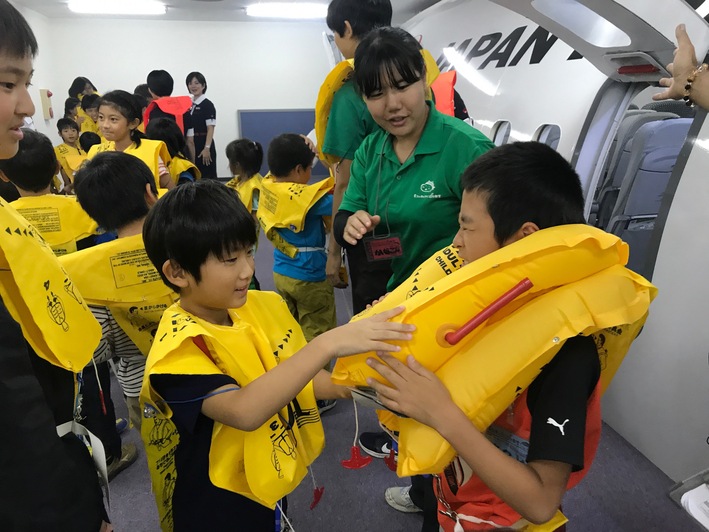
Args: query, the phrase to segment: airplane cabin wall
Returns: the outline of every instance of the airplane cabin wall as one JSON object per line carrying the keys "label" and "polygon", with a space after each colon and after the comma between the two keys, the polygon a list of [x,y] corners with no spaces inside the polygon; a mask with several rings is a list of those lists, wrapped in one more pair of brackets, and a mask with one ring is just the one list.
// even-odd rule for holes
{"label": "airplane cabin wall", "polygon": [[[168,70],[175,80],[174,95],[186,95],[185,76],[192,71],[200,71],[205,75],[208,85],[207,96],[215,105],[217,112],[215,138],[219,176],[229,176],[229,170],[224,151],[227,144],[238,137],[237,110],[278,109],[310,109],[314,107],[319,88],[329,69],[322,38],[326,26],[321,23],[203,22],[103,19],[49,19],[33,12],[28,18],[40,41],[40,55],[35,67],[37,73],[35,87],[51,89],[54,94],[53,103],[56,118],[60,118],[69,85],[76,76],[87,76],[101,93],[120,88],[132,92],[135,86],[144,82],[149,71],[156,69]],[[57,143],[55,121],[45,125],[38,106],[34,122]],[[39,105],[39,97],[33,94],[34,104]],[[23,9],[27,16],[31,10]]]}

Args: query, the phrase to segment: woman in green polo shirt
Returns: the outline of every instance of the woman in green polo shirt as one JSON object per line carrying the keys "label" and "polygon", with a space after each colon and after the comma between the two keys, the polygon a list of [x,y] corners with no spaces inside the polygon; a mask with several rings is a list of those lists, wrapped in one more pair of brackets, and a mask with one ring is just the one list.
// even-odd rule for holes
{"label": "woman in green polo shirt", "polygon": [[[362,239],[369,259],[373,261],[391,259],[393,274],[387,286],[389,292],[407,279],[419,265],[440,249],[451,243],[459,227],[458,216],[462,194],[460,176],[472,161],[495,146],[482,133],[458,119],[439,113],[427,98],[426,72],[418,41],[402,29],[381,28],[368,33],[356,49],[354,81],[372,117],[382,129],[368,136],[355,153],[349,183],[335,220],[333,233],[339,244],[348,249]],[[424,511],[423,532],[438,530],[435,499],[430,479],[414,476],[411,488],[389,488],[385,494],[388,504],[401,511]],[[391,439],[385,433],[362,433],[359,441],[363,449],[372,456],[385,457],[391,447]]]}
{"label": "woman in green polo shirt", "polygon": [[348,187],[335,220],[335,237],[342,246],[351,247],[363,238],[369,260],[392,259],[393,274],[387,286],[390,291],[405,280],[424,260],[451,242],[458,229],[458,214],[462,193],[459,176],[473,160],[494,146],[482,133],[460,120],[440,113],[427,98],[428,91],[424,61],[417,41],[403,29],[379,28],[367,34],[356,50],[354,80],[372,116],[382,129],[367,137],[355,154]]}

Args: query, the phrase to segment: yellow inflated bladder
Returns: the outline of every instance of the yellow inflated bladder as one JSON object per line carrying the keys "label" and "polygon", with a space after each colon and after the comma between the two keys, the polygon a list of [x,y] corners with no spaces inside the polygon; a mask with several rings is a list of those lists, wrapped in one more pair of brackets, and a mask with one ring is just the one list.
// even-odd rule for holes
{"label": "yellow inflated bladder", "polygon": [[[645,321],[650,303],[657,293],[655,287],[645,279],[624,267],[628,258],[628,246],[617,237],[587,225],[566,225],[539,231],[465,266],[453,247],[445,248],[423,263],[412,276],[380,303],[352,318],[357,320],[400,305],[407,309],[394,320],[414,324],[417,328],[412,341],[402,344],[402,351],[394,355],[403,361],[410,354],[440,378],[450,391],[456,403],[482,432],[525,390],[570,336],[594,335],[601,362],[601,391],[605,390]],[[400,476],[441,472],[455,456],[454,450],[436,431],[412,419],[399,417],[389,411],[378,411],[380,422],[390,431],[399,431],[399,448],[397,472]],[[339,385],[366,386],[366,377],[383,379],[365,363],[374,352],[339,359],[333,371],[333,381]],[[445,339],[526,279],[526,285],[512,301],[505,304],[454,345]]]}

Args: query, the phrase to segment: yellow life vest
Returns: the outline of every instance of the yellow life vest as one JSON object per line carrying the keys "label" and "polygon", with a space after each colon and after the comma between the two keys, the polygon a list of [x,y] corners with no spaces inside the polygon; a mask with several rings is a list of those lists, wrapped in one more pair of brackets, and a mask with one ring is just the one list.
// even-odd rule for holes
{"label": "yellow life vest", "polygon": [[[159,164],[161,160],[166,166],[170,164],[171,158],[164,142],[150,139],[141,139],[140,147],[133,143],[123,152],[139,158],[149,167],[153,174],[155,179],[156,188],[160,190],[160,177]],[[116,151],[114,141],[107,141],[91,147],[87,157],[89,159],[93,158],[96,154],[108,151]]]}
{"label": "yellow life vest", "polygon": [[[174,455],[179,436],[171,420],[172,410],[150,385],[150,375],[161,374],[189,375],[226,374],[234,378],[240,387],[244,387],[305,346],[305,340],[299,327],[280,296],[271,292],[250,291],[245,306],[229,311],[234,324],[231,328],[216,326],[187,313],[177,303],[167,310],[158,329],[155,343],[148,358],[141,397],[144,413],[142,432],[162,529],[167,531],[172,529],[172,492],[176,475]],[[307,473],[307,468],[322,451],[325,437],[310,382],[290,404],[254,431],[246,432],[215,422],[209,456],[209,479],[215,486],[240,494],[272,509],[280,499],[294,490]],[[201,336],[210,355],[202,351],[193,340]]]}
{"label": "yellow life vest", "polygon": [[[307,213],[318,201],[332,190],[334,186],[334,181],[331,177],[310,185],[288,182],[276,182],[270,174],[261,181],[259,204],[257,215],[258,220],[267,237],[279,251],[293,259],[298,253],[297,248],[282,238],[276,229],[285,228],[295,232],[302,231]],[[332,217],[324,217],[328,232]]]}
{"label": "yellow life vest", "polygon": [[120,327],[144,355],[148,355],[163,312],[178,299],[177,294],[164,284],[158,272],[152,264],[146,253],[142,235],[137,235],[121,238],[62,257],[61,262],[72,278],[88,304],[107,307]]}
{"label": "yellow life vest", "polygon": [[89,132],[95,133],[103,138],[99,127],[97,123],[87,114],[81,109],[79,115],[83,114],[84,119],[81,123],[80,128],[80,133]]}
{"label": "yellow life vest", "polygon": [[194,176],[195,180],[201,179],[201,171],[190,161],[181,157],[175,157],[169,162],[168,169],[174,183],[177,184],[180,176],[183,172],[190,172]]}
{"label": "yellow life vest", "polygon": [[76,172],[87,158],[87,154],[78,148],[62,143],[54,148],[57,158],[60,163],[62,168],[72,183]]}
{"label": "yellow life vest", "polygon": [[94,351],[101,338],[101,328],[71,280],[37,230],[4,201],[0,198],[0,296],[12,317],[20,324],[24,337],[40,357],[55,365],[76,373],[81,371],[91,359]]}
{"label": "yellow life vest", "polygon": [[[326,162],[331,168],[340,161],[340,158],[323,152],[322,147],[324,143],[326,130],[333,101],[335,95],[346,82],[350,80],[354,72],[354,58],[338,63],[326,77],[319,91],[315,108],[315,129],[320,159]],[[427,98],[431,100],[432,94],[430,87],[439,75],[440,71],[434,58],[427,50],[421,50],[421,55],[423,56],[426,70]]]}
{"label": "yellow life vest", "polygon": [[[485,430],[537,376],[568,338],[581,334],[594,336],[601,361],[601,391],[605,390],[645,321],[650,303],[656,294],[656,288],[643,278],[626,269],[628,246],[617,237],[587,225],[566,225],[539,231],[461,268],[462,262],[453,248],[445,248],[420,266],[411,277],[374,308],[360,313],[358,319],[401,305],[407,310],[394,319],[417,325],[415,336],[396,356],[404,361],[409,353],[439,377],[449,390],[454,391],[454,400],[481,432]],[[434,430],[411,419],[398,417],[389,412],[380,412],[380,421],[391,430],[400,430],[397,474],[404,476],[425,473],[440,473],[456,454],[451,446]],[[500,310],[456,345],[452,346],[444,339],[447,332],[457,329],[526,277],[534,286]],[[333,381],[342,385],[366,385],[366,377],[382,378],[364,363],[373,353],[338,359],[333,372]]]}
{"label": "yellow life vest", "polygon": [[96,233],[98,227],[96,222],[81,208],[75,197],[48,194],[40,196],[28,196],[19,198],[10,204],[37,229],[47,243],[58,256],[72,253],[77,251],[76,242]]}
{"label": "yellow life vest", "polygon": [[225,185],[237,191],[241,200],[249,212],[253,212],[253,201],[254,191],[260,191],[263,178],[259,172],[250,178],[244,181],[240,181],[238,176],[236,176]]}

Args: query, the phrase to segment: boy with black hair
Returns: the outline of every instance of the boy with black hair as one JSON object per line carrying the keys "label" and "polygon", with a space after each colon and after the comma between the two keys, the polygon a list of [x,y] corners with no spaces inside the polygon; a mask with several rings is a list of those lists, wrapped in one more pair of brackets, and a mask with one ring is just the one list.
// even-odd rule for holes
{"label": "boy with black hair", "polygon": [[[99,340],[100,332],[88,309],[71,296],[72,284],[60,267],[56,259],[29,224],[10,206],[0,200],[0,218],[2,225],[13,229],[0,235],[0,360],[0,423],[3,427],[3,436],[0,440],[0,454],[3,458],[0,486],[0,521],[7,530],[54,530],[58,532],[103,532],[109,529],[96,470],[86,447],[72,432],[58,435],[57,426],[71,421],[74,402],[74,370],[86,364]],[[24,118],[34,114],[34,107],[28,91],[33,73],[33,59],[38,50],[37,42],[27,22],[8,1],[0,0],[0,103],[0,160],[10,159],[15,155],[23,135],[21,128]],[[27,275],[28,271],[41,272],[41,276]]]}
{"label": "boy with black hair", "polygon": [[247,530],[257,532],[274,531],[277,516],[273,508],[296,487],[323,447],[324,437],[314,398],[347,397],[347,391],[334,385],[322,367],[334,357],[373,348],[391,352],[399,349],[385,342],[410,338],[411,326],[396,325],[387,321],[403,309],[381,314],[377,319],[349,324],[320,336],[307,346],[300,329],[278,294],[247,290],[254,271],[253,247],[256,241],[256,224],[234,190],[207,179],[172,189],[153,208],[145,221],[144,234],[147,253],[166,284],[179,292],[180,300],[165,312],[149,355],[141,398],[145,414],[142,432],[162,524],[177,530]]}
{"label": "boy with black hair", "polygon": [[54,147],[55,153],[60,165],[60,170],[62,178],[64,182],[64,189],[65,193],[71,193],[73,189],[73,182],[74,174],[86,159],[86,152],[82,150],[79,144],[79,126],[73,119],[67,118],[62,118],[57,121],[57,131],[64,142]]}
{"label": "boy with black hair", "polygon": [[94,236],[97,231],[97,225],[80,206],[74,197],[51,194],[50,186],[60,166],[50,140],[45,135],[29,129],[22,129],[23,137],[19,144],[19,149],[16,155],[10,159],[0,160],[0,179],[13,183],[20,194],[20,198],[12,202],[13,207],[35,227],[57,255],[62,255],[95,245]]}
{"label": "boy with black hair", "polygon": [[81,107],[86,115],[86,117],[81,124],[81,133],[86,132],[90,132],[101,135],[101,132],[98,123],[98,112],[100,96],[96,94],[90,94],[84,96],[81,100]]}
{"label": "boy with black hair", "polygon": [[[119,357],[116,375],[126,400],[131,423],[139,429],[142,418],[139,407],[139,398],[145,367],[145,361],[162,313],[176,298],[175,294],[163,285],[157,271],[152,267],[146,254],[142,238],[143,222],[150,208],[157,200],[157,192],[151,170],[139,159],[123,152],[104,152],[86,162],[76,175],[76,194],[81,205],[103,228],[117,234],[117,239],[94,247],[62,259],[62,263],[71,276],[102,327],[103,341],[93,358],[99,362]],[[111,444],[107,446],[109,476],[113,477],[134,461],[138,453],[133,444],[122,445],[111,425],[111,416],[100,416],[99,405],[85,404],[81,408],[89,410],[87,424],[98,423],[96,430],[110,436]]]}
{"label": "boy with black hair", "polygon": [[174,81],[171,75],[165,70],[152,70],[147,77],[147,83],[148,89],[153,99],[148,104],[143,113],[143,125],[147,130],[150,120],[160,118],[169,118],[176,122],[183,134],[189,129],[189,112],[192,106],[192,99],[188,96],[172,96],[174,85]]}
{"label": "boy with black hair", "polygon": [[[386,406],[432,427],[452,445],[459,457],[437,479],[441,530],[479,530],[549,521],[559,508],[572,472],[587,471],[597,443],[590,435],[600,431],[599,394],[595,393],[601,369],[597,350],[592,336],[570,337],[550,363],[545,366],[528,389],[493,426],[497,432],[506,430],[507,437],[488,440],[453,402],[451,395],[438,378],[410,357],[405,364],[385,355],[386,365],[372,359],[371,365],[393,384],[391,388],[374,381],[370,382]],[[578,176],[569,163],[549,146],[535,142],[520,142],[499,147],[479,157],[465,171],[461,179],[464,191],[459,216],[460,228],[453,242],[466,265],[543,229],[568,224],[585,224],[583,192]],[[388,488],[387,497],[407,498],[406,488]],[[528,439],[521,435],[522,426],[532,427]],[[495,447],[505,441],[512,441],[511,447]],[[514,408],[514,424],[509,425]]]}
{"label": "boy with black hair", "polygon": [[[371,116],[362,98],[357,92],[354,82],[350,78],[332,97],[330,109],[316,110],[316,125],[321,156],[334,167],[335,182],[332,217],[337,213],[350,179],[350,168],[356,151],[366,136],[380,128]],[[392,7],[390,0],[334,0],[328,5],[327,25],[335,35],[335,43],[346,60],[352,60],[360,40],[373,28],[391,25]],[[370,303],[386,292],[386,285],[391,275],[390,261],[369,262],[361,244],[347,251],[350,278],[352,283],[352,300],[354,314],[360,313]],[[327,276],[333,286],[340,286],[341,248],[331,237],[326,268]],[[326,128],[321,132],[317,124],[326,119]]]}
{"label": "boy with black hair", "polygon": [[328,179],[308,186],[312,171],[313,153],[301,136],[294,134],[282,134],[271,141],[267,156],[270,173],[262,181],[257,217],[267,237],[275,244],[273,274],[276,289],[301,327],[307,342],[337,325],[333,286],[326,279],[325,267],[327,259],[326,245],[326,230],[331,222],[332,202],[332,182]]}
{"label": "boy with black hair", "polygon": [[88,154],[92,146],[97,145],[102,143],[102,139],[98,134],[88,131],[80,133],[79,140],[80,149]]}

